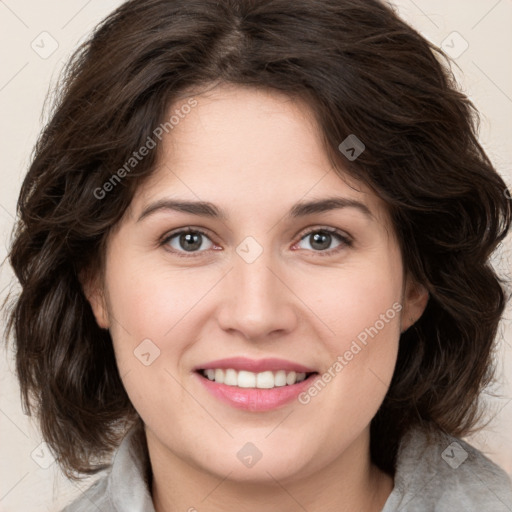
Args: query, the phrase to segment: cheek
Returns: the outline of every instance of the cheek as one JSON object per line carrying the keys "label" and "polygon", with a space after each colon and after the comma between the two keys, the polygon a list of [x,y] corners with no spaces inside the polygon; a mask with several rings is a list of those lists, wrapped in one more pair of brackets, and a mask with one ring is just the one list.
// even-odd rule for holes
{"label": "cheek", "polygon": [[364,343],[365,334],[373,338],[377,335],[375,328],[381,338],[395,338],[399,331],[399,324],[402,295],[402,271],[392,258],[383,257],[380,261],[370,261],[363,265],[349,266],[325,273],[315,273],[298,281],[297,294],[308,299],[304,301],[326,327],[326,338],[332,350],[338,353],[348,349],[352,340],[359,338]]}
{"label": "cheek", "polygon": [[121,260],[115,268],[111,267],[110,272],[107,276],[109,285],[109,308],[111,332],[118,368],[126,391],[134,407],[143,418],[153,424],[162,421],[160,414],[170,402],[178,409],[186,406],[187,396],[175,379],[181,380],[175,364],[186,350],[192,338],[189,334],[192,326],[189,315],[194,305],[205,292],[187,285],[190,281],[183,272],[163,272],[161,268],[140,264],[133,258],[129,265],[123,265]]}
{"label": "cheek", "polygon": [[[134,393],[140,387],[146,389],[168,389],[173,382],[170,373],[177,377],[181,369],[177,367],[189,349],[197,339],[199,327],[207,314],[212,313],[211,308],[205,313],[204,306],[207,301],[208,292],[212,290],[219,278],[219,274],[206,269],[203,273],[199,269],[177,270],[165,265],[150,265],[134,256],[120,260],[116,266],[112,266],[107,277],[109,285],[109,306],[111,333],[117,361],[121,376],[130,372],[131,380],[127,380],[125,384],[130,395],[130,383],[136,375]],[[144,363],[151,363],[147,368]],[[176,401],[181,399],[175,395]]]}
{"label": "cheek", "polygon": [[170,270],[164,266],[149,265],[145,262],[134,259],[130,262],[113,268],[109,276],[109,311],[114,319],[135,338],[150,337],[160,340],[173,329],[175,324],[188,313],[204,292],[200,290],[206,287],[206,283],[201,286],[201,281],[182,271]]}
{"label": "cheek", "polygon": [[[326,365],[323,371],[325,384],[336,397],[332,402],[338,409],[331,411],[336,416],[345,414],[354,418],[367,413],[368,419],[373,415],[384,397],[394,372],[400,335],[400,321],[402,306],[402,271],[399,254],[389,250],[389,256],[382,254],[378,257],[325,274],[325,279],[318,272],[315,277],[305,278],[298,293],[308,297],[308,306],[328,329],[322,327],[323,343],[319,348]],[[311,390],[313,395],[320,391]]]}

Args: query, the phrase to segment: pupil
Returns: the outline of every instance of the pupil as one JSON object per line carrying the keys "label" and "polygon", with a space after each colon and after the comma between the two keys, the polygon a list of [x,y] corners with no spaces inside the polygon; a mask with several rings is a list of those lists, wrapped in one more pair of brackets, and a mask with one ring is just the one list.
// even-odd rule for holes
{"label": "pupil", "polygon": [[[331,239],[331,235],[328,233],[322,232],[318,232],[313,235],[313,238],[312,247],[318,249],[323,250],[321,249],[326,249],[329,247]],[[316,247],[315,244],[319,244]]]}
{"label": "pupil", "polygon": [[180,236],[180,243],[182,247],[187,251],[192,251],[201,247],[201,235],[196,233],[197,234],[191,233],[185,233]]}

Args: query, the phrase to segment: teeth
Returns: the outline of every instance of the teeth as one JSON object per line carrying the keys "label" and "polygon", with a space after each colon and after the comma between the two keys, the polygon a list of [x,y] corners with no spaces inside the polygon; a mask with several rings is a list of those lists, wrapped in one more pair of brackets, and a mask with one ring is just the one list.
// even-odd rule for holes
{"label": "teeth", "polygon": [[279,370],[281,371],[277,371],[274,375],[274,385],[279,387],[281,386],[285,386],[286,384],[286,372],[283,370]]}
{"label": "teeth", "polygon": [[237,372],[235,370],[231,369],[227,369],[225,372],[224,379],[224,384],[234,386],[236,386],[238,382],[237,376]]}
{"label": "teeth", "polygon": [[276,387],[281,387],[287,385],[293,385],[306,379],[306,373],[298,373],[294,371],[287,372],[282,369],[276,372],[268,371],[257,373],[242,370],[238,371],[231,369],[209,369],[202,370],[202,374],[210,380],[223,384],[231,386],[235,386],[243,388],[251,388],[270,389]]}
{"label": "teeth", "polygon": [[[231,385],[236,385],[239,387],[248,388],[252,388],[256,387],[256,383],[257,377],[254,373],[246,371],[238,371],[238,379],[237,383]],[[225,380],[223,384],[226,384]]]}
{"label": "teeth", "polygon": [[297,375],[295,371],[291,371],[293,372],[289,372],[286,376],[286,383],[289,385],[293,384],[295,382]]}
{"label": "teeth", "polygon": [[225,373],[223,369],[215,369],[215,375],[214,373],[215,381],[218,382],[224,382],[225,378]]}

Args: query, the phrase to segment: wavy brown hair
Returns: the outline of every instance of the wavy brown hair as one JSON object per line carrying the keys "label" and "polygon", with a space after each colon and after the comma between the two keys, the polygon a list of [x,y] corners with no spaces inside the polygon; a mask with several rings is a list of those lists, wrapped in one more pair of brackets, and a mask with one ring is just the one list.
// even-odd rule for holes
{"label": "wavy brown hair", "polygon": [[[401,335],[397,365],[389,391],[371,426],[371,454],[375,463],[392,474],[397,446],[403,433],[414,424],[432,425],[454,435],[466,434],[477,424],[479,394],[492,377],[492,357],[497,328],[506,303],[504,286],[489,263],[489,257],[510,229],[511,209],[504,184],[478,141],[478,113],[470,101],[459,91],[446,56],[396,15],[391,7],[377,0],[132,0],[123,4],[96,28],[91,37],[75,52],[64,73],[50,119],[37,142],[30,168],[21,189],[10,260],[22,289],[11,302],[8,333],[12,334],[24,408],[38,417],[44,438],[71,479],[100,470],[131,422],[140,421],[124,389],[118,372],[109,332],[98,327],[78,277],[102,270],[106,239],[129,205],[135,190],[154,170],[158,151],[152,151],[101,200],[98,191],[152,135],[174,101],[224,82],[278,91],[305,102],[317,119],[327,152],[334,166],[369,185],[388,205],[399,240],[406,272],[427,288],[431,298],[421,319]],[[337,148],[349,134],[355,134],[367,147],[357,160],[349,161]]]}

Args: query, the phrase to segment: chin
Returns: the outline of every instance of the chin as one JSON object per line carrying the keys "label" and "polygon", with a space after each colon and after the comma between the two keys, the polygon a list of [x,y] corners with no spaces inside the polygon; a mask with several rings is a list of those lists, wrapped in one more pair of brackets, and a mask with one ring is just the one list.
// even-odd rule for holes
{"label": "chin", "polygon": [[[219,478],[241,483],[266,484],[271,483],[275,484],[276,479],[280,482],[306,477],[314,470],[313,465],[307,463],[308,459],[306,454],[298,451],[293,453],[284,445],[274,447],[256,442],[235,443],[236,447],[227,447],[218,453],[211,453],[207,459],[210,463],[205,465],[205,458],[201,458],[199,453],[194,458],[195,464],[201,471],[205,471]],[[296,445],[295,441],[292,445]]]}
{"label": "chin", "polygon": [[226,478],[231,481],[239,483],[252,484],[258,485],[265,484],[275,484],[276,480],[281,482],[297,478],[298,474],[304,468],[293,465],[287,460],[271,460],[263,461],[263,458],[251,467],[246,467],[241,463],[229,465],[225,465],[215,468],[215,473],[217,477]]}

